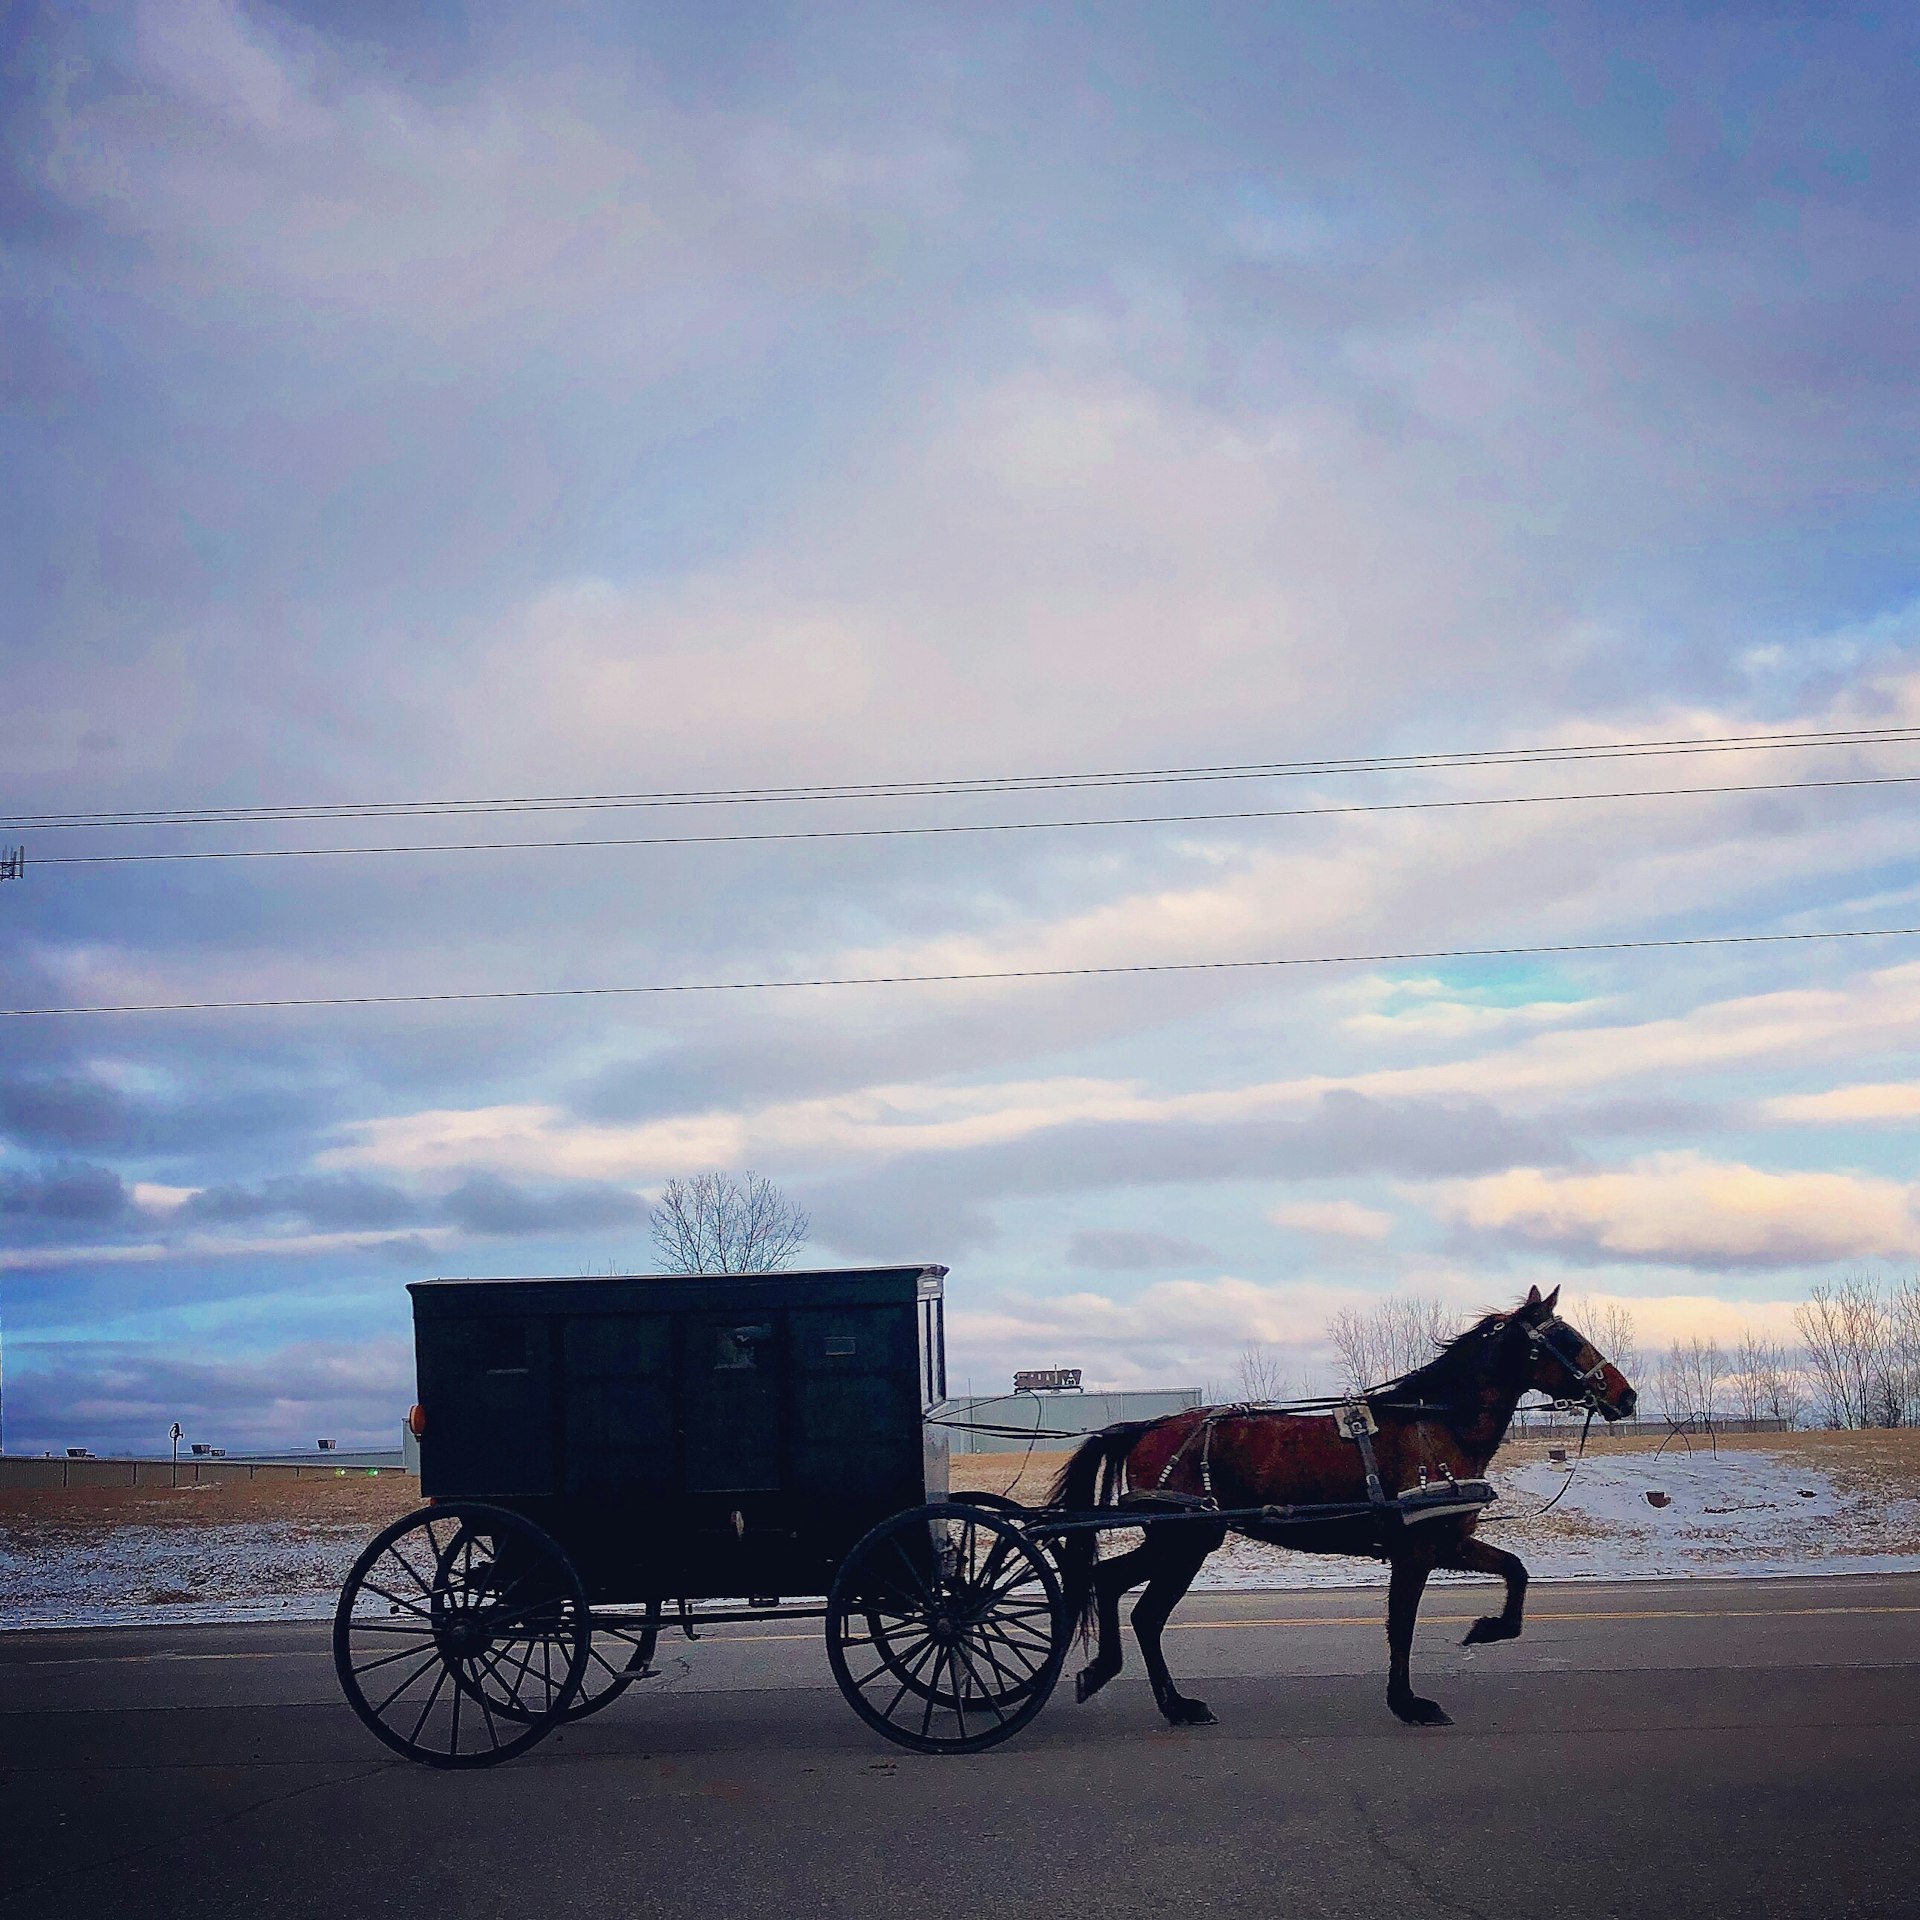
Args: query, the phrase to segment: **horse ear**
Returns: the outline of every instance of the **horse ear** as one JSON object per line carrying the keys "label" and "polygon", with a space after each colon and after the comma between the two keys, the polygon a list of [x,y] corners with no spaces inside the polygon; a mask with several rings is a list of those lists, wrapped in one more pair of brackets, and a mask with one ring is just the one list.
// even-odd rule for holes
{"label": "horse ear", "polygon": [[1535,1285],[1530,1288],[1528,1296],[1523,1305],[1530,1308],[1540,1305],[1542,1298],[1539,1288]]}
{"label": "horse ear", "polygon": [[1561,1290],[1560,1286],[1556,1285],[1555,1289],[1542,1302],[1543,1311],[1550,1314],[1556,1309]]}

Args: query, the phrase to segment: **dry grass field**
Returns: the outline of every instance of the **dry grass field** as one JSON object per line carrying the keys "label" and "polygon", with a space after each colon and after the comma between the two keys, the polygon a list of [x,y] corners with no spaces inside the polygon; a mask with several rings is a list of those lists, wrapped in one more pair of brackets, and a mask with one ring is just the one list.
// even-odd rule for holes
{"label": "dry grass field", "polygon": [[198,1486],[162,1487],[0,1488],[0,1531],[54,1526],[96,1529],[120,1526],[199,1528],[267,1521],[363,1527],[369,1532],[419,1503],[418,1479],[401,1471],[382,1471],[376,1476],[361,1471],[334,1476],[264,1477]]}

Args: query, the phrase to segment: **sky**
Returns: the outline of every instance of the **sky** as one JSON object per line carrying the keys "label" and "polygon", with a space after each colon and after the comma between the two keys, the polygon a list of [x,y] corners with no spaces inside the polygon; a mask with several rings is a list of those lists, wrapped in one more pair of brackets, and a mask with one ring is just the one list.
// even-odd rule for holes
{"label": "sky", "polygon": [[[1916,17],[1870,6],[631,6],[27,2],[1,23],[0,813],[28,868],[0,886],[0,999],[10,1009],[1096,968],[1920,925],[1913,787],[1805,784],[1920,775],[1920,743],[1021,792],[378,820],[44,828],[45,814],[928,782],[1920,726]],[[1269,1343],[1296,1382],[1321,1377],[1331,1311],[1414,1290],[1467,1314],[1541,1285],[1633,1307],[1642,1341],[1791,1331],[1791,1304],[1823,1278],[1909,1269],[1920,1252],[1920,938],[627,997],[0,1019],[0,1290],[8,1448],[164,1449],[167,1424],[233,1447],[390,1440],[413,1392],[406,1282],[434,1275],[645,1271],[648,1205],[673,1175],[753,1168],[809,1209],[815,1263],[943,1262],[956,1384],[986,1392],[1017,1366],[1079,1365],[1099,1384],[1230,1386],[1242,1346]],[[975,825],[1652,790],[1670,797],[891,837],[62,866],[77,855]]]}

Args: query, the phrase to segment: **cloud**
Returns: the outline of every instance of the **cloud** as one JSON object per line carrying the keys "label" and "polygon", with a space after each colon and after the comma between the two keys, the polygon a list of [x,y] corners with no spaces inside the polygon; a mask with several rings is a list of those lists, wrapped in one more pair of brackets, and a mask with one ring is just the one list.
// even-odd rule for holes
{"label": "cloud", "polygon": [[302,1219],[319,1232],[389,1228],[419,1223],[427,1216],[421,1202],[389,1184],[350,1176],[289,1175],[272,1177],[256,1185],[218,1185],[197,1190],[177,1208],[182,1222],[229,1223],[274,1218]]}
{"label": "cloud", "polygon": [[186,1063],[185,1073],[155,1073],[145,1063],[114,1077],[114,1063],[92,1062],[85,1071],[55,1072],[31,1069],[0,1073],[0,1135],[32,1150],[62,1152],[174,1153],[255,1142],[302,1127],[319,1102],[282,1084],[246,1084],[260,1064],[241,1043],[235,1064],[203,1055]]}
{"label": "cloud", "polygon": [[[1419,20],[1287,18],[1288,59],[1248,62],[1225,16],[1184,12],[1149,52],[1180,83],[1117,121],[1081,84],[1091,57],[1148,58],[1136,24],[868,13],[638,38],[618,9],[450,21],[443,10],[147,0],[131,8],[31,9],[5,86],[19,234],[4,298],[13,409],[0,781],[10,818],[56,811],[1202,764],[1920,718],[1920,617],[1895,597],[1911,471],[1907,288],[1914,119],[1884,110],[1898,33],[1838,14],[1785,41],[1766,23],[1662,20],[1635,41],[1656,92],[1753,134],[1711,161],[1646,136],[1644,101],[1560,83],[1613,57],[1604,20],[1458,35]],[[1581,1177],[1603,1136],[1740,1163],[1751,1122],[1878,1127],[1870,1106],[1765,1110],[1782,1089],[1898,1080],[1920,1008],[1920,977],[1815,946],[1332,973],[1256,972],[816,995],[668,997],[9,1025],[1,1167],[100,1162],[134,1197],[119,1221],[8,1214],[7,1254],[71,1263],[9,1290],[9,1317],[144,1314],[189,1346],[215,1293],[241,1328],[472,1232],[547,1235],[567,1266],[668,1173],[753,1164],[806,1193],[838,1246],[913,1256],[993,1244],[1005,1272],[1050,1272],[1098,1195],[1137,1190],[1220,1246],[1194,1273],[1372,1257],[1364,1234],[1274,1242],[1274,1182],[1314,1180],[1312,1206],[1380,1211],[1380,1182]],[[940,839],[52,871],[6,889],[5,1004],[245,998],[1294,955],[1912,921],[1910,800],[1896,789]],[[1579,785],[1502,769],[1158,790],[1303,799],[1466,797]],[[803,825],[1040,818],[1037,795],[962,803],[791,802],[753,817]],[[1884,1140],[1773,1138],[1811,1175],[1885,1152]],[[1822,772],[1905,773],[1894,750],[1803,756]],[[1499,1252],[1552,1262],[1515,1227]]]}
{"label": "cloud", "polygon": [[1069,1266],[1112,1271],[1142,1271],[1160,1267],[1201,1265],[1215,1258],[1206,1248],[1190,1240],[1149,1231],[1121,1229],[1085,1229],[1074,1232],[1067,1246],[1066,1262]]}
{"label": "cloud", "polygon": [[740,1125],[730,1115],[692,1116],[626,1127],[568,1123],[561,1109],[547,1105],[509,1105],[464,1110],[440,1109],[351,1123],[342,1129],[350,1144],[327,1149],[315,1158],[321,1168],[373,1166],[413,1174],[482,1171],[535,1178],[579,1179],[660,1176],[734,1162],[743,1143]]}
{"label": "cloud", "polygon": [[120,1143],[125,1137],[127,1102],[117,1090],[87,1078],[32,1077],[0,1078],[0,1132],[29,1145],[74,1148],[100,1147]]}
{"label": "cloud", "polygon": [[42,1171],[0,1173],[0,1213],[63,1223],[107,1224],[122,1218],[129,1210],[129,1195],[119,1175],[108,1168],[82,1163],[62,1163]]}
{"label": "cloud", "polygon": [[1878,1258],[1908,1258],[1920,1249],[1915,1190],[1899,1182],[1856,1175],[1813,1172],[1776,1173],[1683,1151],[1657,1155],[1612,1172],[1517,1168],[1443,1189],[1435,1199],[1438,1213],[1469,1231],[1579,1259],[1672,1264],[1712,1269],[1765,1268]]}
{"label": "cloud", "polygon": [[626,1189],[600,1183],[582,1183],[543,1192],[528,1191],[494,1175],[473,1175],[452,1190],[442,1202],[447,1217],[464,1232],[503,1236],[568,1233],[617,1226],[644,1225],[652,1211],[644,1197]]}
{"label": "cloud", "polygon": [[1230,1275],[1208,1279],[1157,1281],[1125,1300],[1088,1289],[1052,1296],[1008,1289],[983,1304],[949,1309],[950,1377],[963,1381],[969,1368],[991,1379],[1021,1367],[1058,1364],[1083,1366],[1091,1386],[1193,1386],[1230,1375],[1235,1353],[1250,1341],[1275,1346],[1289,1353],[1292,1372],[1299,1373],[1323,1349],[1325,1321],[1346,1297],[1337,1289],[1312,1283],[1262,1284]]}
{"label": "cloud", "polygon": [[1863,1083],[1811,1094],[1773,1096],[1761,1103],[1759,1111],[1765,1119],[1787,1124],[1850,1125],[1907,1122],[1920,1116],[1920,1085],[1909,1083]]}
{"label": "cloud", "polygon": [[1393,1215],[1346,1200],[1288,1202],[1266,1209],[1266,1218],[1275,1225],[1312,1235],[1373,1241],[1385,1240],[1393,1228]]}
{"label": "cloud", "polygon": [[184,1341],[172,1346],[81,1340],[47,1347],[11,1342],[8,1388],[8,1444],[22,1451],[56,1450],[81,1438],[99,1450],[118,1448],[153,1455],[167,1452],[167,1427],[178,1419],[191,1439],[214,1441],[235,1448],[311,1447],[317,1437],[337,1438],[343,1445],[398,1446],[399,1426],[415,1394],[410,1341],[392,1336],[356,1341],[300,1341],[262,1352],[232,1352]]}
{"label": "cloud", "polygon": [[307,1259],[322,1255],[380,1253],[406,1259],[418,1257],[449,1237],[450,1229],[431,1228],[414,1231],[314,1233],[236,1237],[201,1234],[130,1243],[93,1243],[0,1249],[0,1270],[21,1272],[75,1270],[180,1261]]}

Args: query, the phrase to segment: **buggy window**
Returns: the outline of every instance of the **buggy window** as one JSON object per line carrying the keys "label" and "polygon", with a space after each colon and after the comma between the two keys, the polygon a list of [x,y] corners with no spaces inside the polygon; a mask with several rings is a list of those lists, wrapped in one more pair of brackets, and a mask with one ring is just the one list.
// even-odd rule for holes
{"label": "buggy window", "polygon": [[748,1370],[758,1368],[758,1347],[772,1337],[771,1325],[758,1324],[716,1328],[714,1370]]}
{"label": "buggy window", "polygon": [[523,1322],[491,1322],[485,1327],[481,1345],[484,1370],[489,1373],[523,1373],[528,1370],[527,1331]]}

